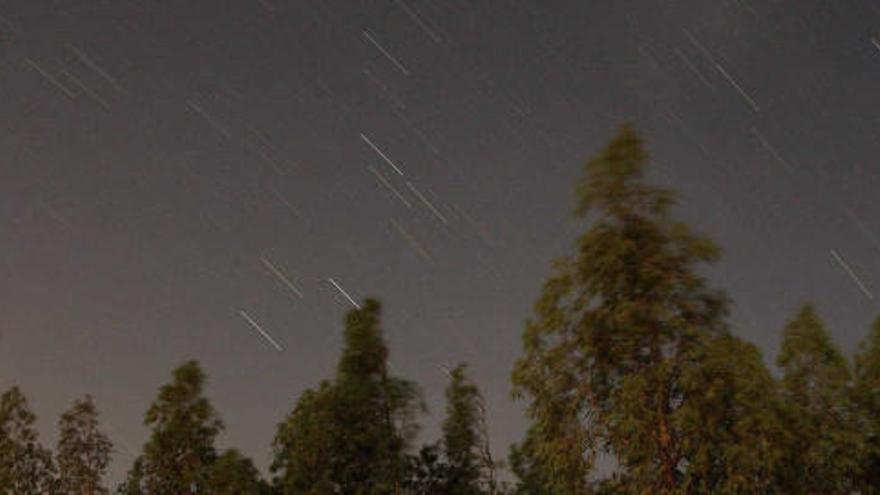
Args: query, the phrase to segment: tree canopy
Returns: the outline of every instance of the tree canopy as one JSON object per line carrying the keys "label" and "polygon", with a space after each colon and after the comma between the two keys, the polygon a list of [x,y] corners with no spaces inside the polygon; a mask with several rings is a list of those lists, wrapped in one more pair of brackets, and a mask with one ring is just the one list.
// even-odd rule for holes
{"label": "tree canopy", "polygon": [[423,406],[419,389],[414,382],[394,376],[389,372],[389,354],[380,326],[381,306],[377,300],[368,299],[357,309],[350,311],[346,316],[343,348],[334,379],[325,381],[318,390],[309,390],[302,394],[291,414],[279,426],[274,442],[274,460],[272,467],[276,484],[283,494],[310,493],[382,494],[399,492],[406,478],[407,459],[406,452],[416,431],[415,415]]}
{"label": "tree canopy", "polygon": [[103,479],[110,462],[113,446],[109,439],[98,427],[98,412],[91,396],[85,398],[75,401],[71,408],[60,417],[59,424],[60,435],[56,449],[56,457],[59,475],[58,477],[60,492],[66,495],[96,495],[110,493],[104,484]]}
{"label": "tree canopy", "polygon": [[151,435],[130,473],[125,493],[144,493],[148,494],[171,493],[180,494],[204,492],[210,477],[211,467],[217,456],[214,444],[216,438],[223,429],[223,424],[213,407],[203,393],[206,377],[196,361],[188,361],[173,371],[171,383],[162,386],[155,401],[151,404],[146,414],[144,424],[151,428]]}
{"label": "tree canopy", "polygon": [[51,453],[39,443],[38,434],[34,427],[36,417],[31,411],[24,395],[18,387],[13,387],[0,396],[0,493],[9,495],[51,493],[56,488],[55,469]]}
{"label": "tree canopy", "polygon": [[696,268],[719,258],[719,249],[708,239],[692,232],[688,226],[671,218],[670,209],[676,199],[671,191],[646,185],[643,179],[648,155],[633,128],[626,125],[596,158],[588,162],[577,190],[576,217],[592,220],[589,228],[576,242],[575,253],[557,262],[553,276],[546,282],[523,335],[523,356],[516,362],[513,378],[516,396],[528,398],[528,416],[535,425],[533,454],[546,469],[557,493],[578,495],[586,493],[597,455],[609,452],[626,474],[626,484],[634,492],[675,493],[682,479],[684,431],[679,417],[687,400],[681,380],[685,369],[708,338],[725,330],[723,322],[727,301],[723,294],[709,289]]}

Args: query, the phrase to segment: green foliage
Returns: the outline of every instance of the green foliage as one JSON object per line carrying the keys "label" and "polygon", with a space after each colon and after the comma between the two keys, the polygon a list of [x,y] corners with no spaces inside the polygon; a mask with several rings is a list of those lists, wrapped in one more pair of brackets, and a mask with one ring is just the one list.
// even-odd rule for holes
{"label": "green foliage", "polygon": [[60,434],[56,449],[56,460],[58,467],[58,481],[60,493],[67,495],[93,495],[110,493],[103,483],[103,477],[109,464],[112,451],[112,444],[104,433],[98,429],[98,413],[92,397],[88,395],[83,399],[75,401],[71,408],[62,415],[59,421]]}
{"label": "green foliage", "polygon": [[128,472],[125,479],[117,488],[115,492],[118,495],[146,495],[146,491],[144,487],[144,462],[143,455],[141,455],[136,458]]}
{"label": "green foliage", "polygon": [[675,200],[672,192],[642,183],[647,154],[634,130],[625,126],[598,157],[586,164],[585,177],[578,185],[577,216],[594,220],[588,231],[577,240],[575,255],[559,261],[535,305],[535,317],[528,322],[523,337],[524,355],[516,362],[513,378],[515,396],[529,398],[528,415],[535,427],[531,453],[536,463],[547,469],[553,492],[579,495],[589,492],[589,480],[597,454],[609,452],[626,472],[631,493],[676,493],[683,476],[682,432],[676,418],[686,398],[680,377],[705,337],[722,331],[727,297],[707,289],[703,278],[695,272],[699,264],[716,260],[720,251],[710,240],[692,233],[686,225],[671,220],[668,212]]}
{"label": "green foliage", "polygon": [[[124,493],[132,493],[167,494],[203,493],[210,477],[211,466],[216,458],[214,443],[223,426],[215,411],[203,394],[205,376],[196,361],[189,361],[174,370],[172,383],[162,386],[157,397],[148,410],[145,419],[145,425],[151,428],[152,433],[129,477],[129,481],[123,486]],[[140,486],[133,486],[131,482],[137,482]]]}
{"label": "green foliage", "polygon": [[417,455],[409,457],[406,480],[403,486],[407,495],[427,495],[444,494],[448,483],[449,475],[449,465],[444,461],[442,446],[436,443],[422,446]]}
{"label": "green foliage", "polygon": [[859,408],[860,413],[865,422],[865,437],[866,449],[859,489],[862,493],[868,495],[880,493],[880,317],[874,322],[867,338],[861,343],[859,351],[855,359],[855,388],[854,397]]}
{"label": "green foliage", "polygon": [[545,466],[541,464],[541,457],[536,454],[537,443],[540,436],[536,431],[537,426],[533,425],[527,432],[524,440],[519,444],[511,446],[509,460],[511,471],[515,476],[517,481],[513,488],[513,495],[553,495],[551,488],[553,484],[551,471]]}
{"label": "green foliage", "polygon": [[30,411],[25,397],[18,387],[13,387],[0,396],[0,495],[11,495],[52,493],[55,489],[55,471],[51,453],[39,444],[37,431],[32,427],[37,417]]}
{"label": "green foliage", "polygon": [[207,493],[214,495],[259,495],[265,493],[268,488],[262,481],[257,470],[250,459],[243,456],[235,449],[229,449],[217,458],[211,466],[210,470]]}
{"label": "green foliage", "polygon": [[392,376],[388,372],[388,350],[383,338],[380,325],[380,304],[374,300],[366,300],[361,308],[350,312],[346,318],[345,342],[334,382],[324,382],[318,391],[308,391],[303,394],[292,413],[279,425],[274,444],[274,461],[272,467],[277,488],[284,494],[315,493],[340,493],[360,495],[393,493],[400,489],[405,479],[408,462],[405,453],[416,430],[415,415],[423,406],[418,388],[413,382]]}
{"label": "green foliage", "polygon": [[483,398],[478,388],[466,375],[466,364],[460,364],[449,372],[450,382],[445,391],[446,401],[446,416],[442,425],[443,437],[441,442],[423,446],[418,455],[410,457],[406,487],[412,494],[433,493],[448,495],[477,495],[498,493],[498,484],[495,478],[496,464],[492,458],[489,443]]}
{"label": "green foliage", "polygon": [[483,398],[476,385],[466,376],[466,364],[460,364],[450,372],[450,382],[445,391],[446,401],[446,417],[442,425],[444,454],[448,468],[445,492],[450,495],[468,495],[486,493],[495,490],[495,467],[490,451]]}
{"label": "green foliage", "polygon": [[782,404],[777,385],[764,363],[760,352],[755,346],[729,335],[722,335],[707,342],[694,356],[694,362],[686,368],[681,381],[685,399],[678,415],[676,428],[682,433],[681,448],[688,463],[682,484],[684,493],[745,494],[773,493],[777,470],[782,466],[783,450],[787,437],[779,413]]}
{"label": "green foliage", "polygon": [[851,377],[847,360],[835,347],[812,305],[804,305],[795,318],[788,322],[784,330],[782,347],[776,361],[783,373],[781,381],[783,396],[785,401],[784,420],[790,431],[790,441],[787,447],[787,456],[781,478],[784,486],[791,493],[849,494],[854,489],[861,470],[861,461],[865,448],[863,444],[861,422],[852,398],[850,383]]}
{"label": "green foliage", "polygon": [[334,470],[336,441],[342,435],[337,431],[336,414],[337,403],[334,388],[331,383],[324,381],[318,390],[307,390],[301,395],[294,409],[279,426],[273,444],[273,462],[270,470],[277,475],[273,484],[281,489],[281,493],[288,494],[302,493],[306,494],[335,493]]}

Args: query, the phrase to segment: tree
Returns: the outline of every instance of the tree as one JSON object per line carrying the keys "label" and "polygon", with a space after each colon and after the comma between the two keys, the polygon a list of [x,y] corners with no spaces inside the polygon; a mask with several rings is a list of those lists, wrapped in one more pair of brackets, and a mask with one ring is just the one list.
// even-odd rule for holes
{"label": "tree", "polygon": [[211,467],[216,458],[214,441],[224,427],[212,405],[203,395],[205,376],[196,361],[189,361],[174,370],[172,382],[161,387],[157,398],[148,409],[144,424],[153,430],[140,456],[129,474],[129,480],[119,489],[125,493],[172,494],[204,493],[210,477]]}
{"label": "tree", "polygon": [[696,353],[693,365],[685,368],[681,382],[685,393],[676,429],[682,432],[681,448],[688,463],[682,484],[684,493],[740,494],[763,494],[774,493],[778,472],[783,460],[783,446],[788,439],[780,415],[782,404],[777,384],[767,368],[757,347],[730,335],[722,335],[710,340]]}
{"label": "tree", "polygon": [[405,474],[405,452],[416,431],[416,424],[412,421],[421,403],[419,390],[414,382],[391,376],[388,371],[388,351],[380,326],[381,307],[377,300],[367,299],[361,309],[349,312],[346,320],[345,345],[337,368],[336,389],[342,432],[341,452],[343,486],[359,487],[358,491],[364,493],[392,493],[399,490],[399,485]]}
{"label": "tree", "polygon": [[217,458],[211,467],[207,493],[214,495],[258,495],[266,493],[267,487],[261,480],[258,472],[252,461],[234,449],[229,449]]}
{"label": "tree", "polygon": [[488,436],[484,400],[478,388],[466,375],[466,364],[460,364],[448,373],[450,382],[445,391],[446,401],[446,416],[442,425],[443,437],[440,442],[423,446],[417,455],[410,458],[407,486],[410,494],[441,493],[445,495],[470,495],[495,494],[499,488],[495,478],[496,463],[492,459]]}
{"label": "tree", "polygon": [[446,417],[442,425],[444,454],[448,465],[446,491],[450,495],[466,495],[486,493],[494,493],[496,486],[494,474],[496,467],[490,452],[483,397],[474,383],[466,376],[466,364],[460,364],[449,373],[450,382],[445,391],[446,401]]}
{"label": "tree", "polygon": [[110,461],[112,445],[107,436],[98,429],[98,413],[91,396],[87,395],[84,399],[75,401],[72,407],[62,415],[59,421],[60,436],[56,448],[56,460],[58,467],[58,480],[61,493],[68,495],[93,495],[109,493],[102,480]]}
{"label": "tree", "polygon": [[294,409],[279,425],[273,444],[273,462],[270,469],[275,476],[273,484],[282,494],[313,494],[336,493],[335,473],[333,469],[337,462],[334,458],[337,439],[341,435],[338,431],[335,390],[331,382],[325,380],[317,390],[306,390],[300,397]]}
{"label": "tree", "polygon": [[513,488],[513,495],[554,495],[550,488],[552,484],[551,471],[541,463],[542,459],[536,452],[538,440],[542,436],[536,431],[537,425],[532,425],[527,432],[523,441],[510,447],[509,462],[512,472],[516,478],[516,482]]}
{"label": "tree", "polygon": [[305,392],[291,414],[279,426],[274,443],[274,461],[272,467],[277,486],[284,494],[303,493],[341,493],[357,495],[399,493],[406,476],[407,460],[406,451],[416,431],[415,413],[424,407],[417,387],[413,382],[390,375],[388,368],[388,350],[383,338],[380,323],[380,303],[368,298],[361,307],[347,314],[343,350],[338,364],[335,380],[324,382],[318,390]]}
{"label": "tree", "polygon": [[785,463],[786,468],[782,473],[783,483],[789,493],[818,494],[850,494],[860,473],[860,462],[864,448],[861,437],[861,429],[850,389],[851,376],[847,361],[834,345],[813,306],[805,303],[794,319],[788,322],[783,332],[782,349],[776,360],[783,373],[781,381],[785,405],[785,423],[791,430],[791,440],[787,448]]}
{"label": "tree", "polygon": [[577,240],[575,254],[556,262],[554,275],[546,282],[523,335],[524,354],[516,363],[513,375],[515,397],[529,398],[527,413],[535,428],[533,455],[539,464],[548,468],[554,494],[581,495],[589,491],[589,479],[597,454],[610,453],[626,475],[631,493],[676,493],[683,477],[682,431],[676,427],[684,398],[680,376],[707,335],[724,332],[722,320],[727,306],[724,294],[708,290],[702,277],[696,271],[698,265],[716,260],[720,250],[708,239],[693,233],[685,224],[671,220],[669,211],[675,200],[673,192],[649,186],[642,182],[647,156],[640,139],[632,128],[626,125],[598,157],[590,161],[578,186],[576,216],[593,220],[590,229]]}
{"label": "tree", "polygon": [[854,397],[860,411],[861,416],[865,421],[865,434],[866,450],[862,468],[862,477],[858,487],[861,493],[870,495],[880,493],[880,318],[876,318],[866,339],[860,344],[859,351],[855,358],[855,386]]}
{"label": "tree", "polygon": [[126,479],[117,487],[116,492],[117,495],[145,495],[146,493],[144,486],[144,459],[142,454],[136,458],[126,476]]}
{"label": "tree", "polygon": [[448,483],[448,466],[443,457],[442,447],[439,443],[425,444],[420,449],[418,454],[410,457],[407,472],[407,477],[404,487],[408,495],[432,495],[446,493],[446,487]]}
{"label": "tree", "polygon": [[33,427],[36,417],[30,410],[25,397],[18,387],[13,387],[0,396],[0,494],[9,495],[52,493],[55,489],[55,471],[51,453],[38,442],[38,434]]}

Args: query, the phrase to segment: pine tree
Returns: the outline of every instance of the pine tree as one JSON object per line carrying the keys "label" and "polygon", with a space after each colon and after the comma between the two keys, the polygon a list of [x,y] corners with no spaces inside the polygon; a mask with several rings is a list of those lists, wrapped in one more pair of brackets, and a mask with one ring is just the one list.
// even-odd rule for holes
{"label": "pine tree", "polygon": [[38,442],[38,434],[33,426],[36,418],[29,408],[25,397],[18,387],[13,387],[0,396],[0,495],[11,495],[53,493],[56,487],[54,466],[51,453]]}
{"label": "pine tree", "polygon": [[103,477],[109,464],[112,450],[112,444],[104,433],[98,429],[98,414],[92,397],[87,395],[84,399],[76,401],[70,409],[62,415],[59,421],[60,434],[56,449],[56,460],[58,468],[58,479],[61,493],[65,495],[94,495],[110,493],[103,483]]}
{"label": "pine tree", "polygon": [[862,476],[858,488],[865,495],[880,494],[880,317],[874,321],[868,336],[861,344],[855,360],[855,399],[862,417],[865,422],[865,444],[866,450],[862,465]]}
{"label": "pine tree", "polygon": [[407,460],[406,451],[416,431],[415,414],[423,406],[418,388],[413,382],[392,376],[388,369],[388,352],[380,326],[380,303],[368,298],[361,307],[348,313],[342,353],[333,382],[325,382],[319,390],[304,393],[294,410],[279,427],[274,443],[274,460],[272,469],[276,476],[276,485],[283,494],[306,493],[338,493],[365,495],[399,493],[406,477]]}
{"label": "pine tree", "polygon": [[581,495],[589,491],[589,479],[597,454],[609,452],[627,476],[629,489],[634,493],[676,494],[683,478],[682,431],[675,426],[684,398],[680,381],[682,372],[705,336],[722,331],[727,298],[706,288],[703,278],[695,272],[699,264],[716,260],[720,254],[715,244],[670,218],[669,211],[674,202],[674,193],[642,183],[647,154],[633,128],[624,127],[597,158],[586,164],[586,177],[578,184],[576,216],[593,220],[590,229],[577,240],[575,255],[559,261],[535,305],[535,317],[528,322],[523,336],[524,354],[516,363],[513,377],[515,396],[529,398],[528,416],[535,426],[534,453],[539,464],[548,468],[554,494]]}
{"label": "pine tree", "polygon": [[119,489],[125,493],[174,494],[204,493],[211,473],[211,467],[216,458],[214,441],[224,427],[212,405],[203,395],[205,376],[196,361],[189,361],[174,370],[172,382],[160,388],[158,396],[146,412],[145,425],[151,428],[152,433],[140,456],[129,474],[129,480]]}
{"label": "pine tree", "polygon": [[783,333],[782,349],[776,360],[783,373],[781,381],[785,404],[784,419],[790,430],[790,440],[786,450],[785,469],[782,473],[782,483],[788,493],[818,494],[829,495],[851,493],[860,472],[860,462],[864,449],[859,420],[851,396],[851,375],[847,361],[834,345],[813,306],[806,304],[786,326]]}

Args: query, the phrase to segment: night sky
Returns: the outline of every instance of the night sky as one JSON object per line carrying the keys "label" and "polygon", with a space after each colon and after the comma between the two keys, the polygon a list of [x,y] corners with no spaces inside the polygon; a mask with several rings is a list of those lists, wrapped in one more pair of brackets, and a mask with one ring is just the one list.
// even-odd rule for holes
{"label": "night sky", "polygon": [[874,0],[598,0],[529,2],[524,0],[188,0],[0,0],[0,390],[20,384],[37,414],[43,442],[54,447],[57,416],[78,396],[94,394],[105,428],[118,448],[109,479],[120,480],[146,438],[142,415],[173,367],[190,358],[199,359],[209,377],[208,394],[228,427],[219,445],[239,447],[265,471],[275,428],[303,390],[332,375],[340,347],[343,316],[359,298],[382,299],[393,370],[422,384],[433,415],[424,419],[425,439],[434,440],[443,412],[444,367],[466,360],[488,400],[492,441],[499,457],[524,432],[523,406],[509,400],[509,373],[520,350],[521,329],[553,259],[567,251],[583,226],[572,219],[573,185],[583,165],[627,120],[639,127],[652,155],[649,179],[682,192],[677,215],[718,241],[725,258],[706,274],[736,301],[730,320],[733,332],[760,345],[769,363],[775,355],[782,326],[803,300],[815,300],[839,346],[851,353],[880,309],[880,8]]}

